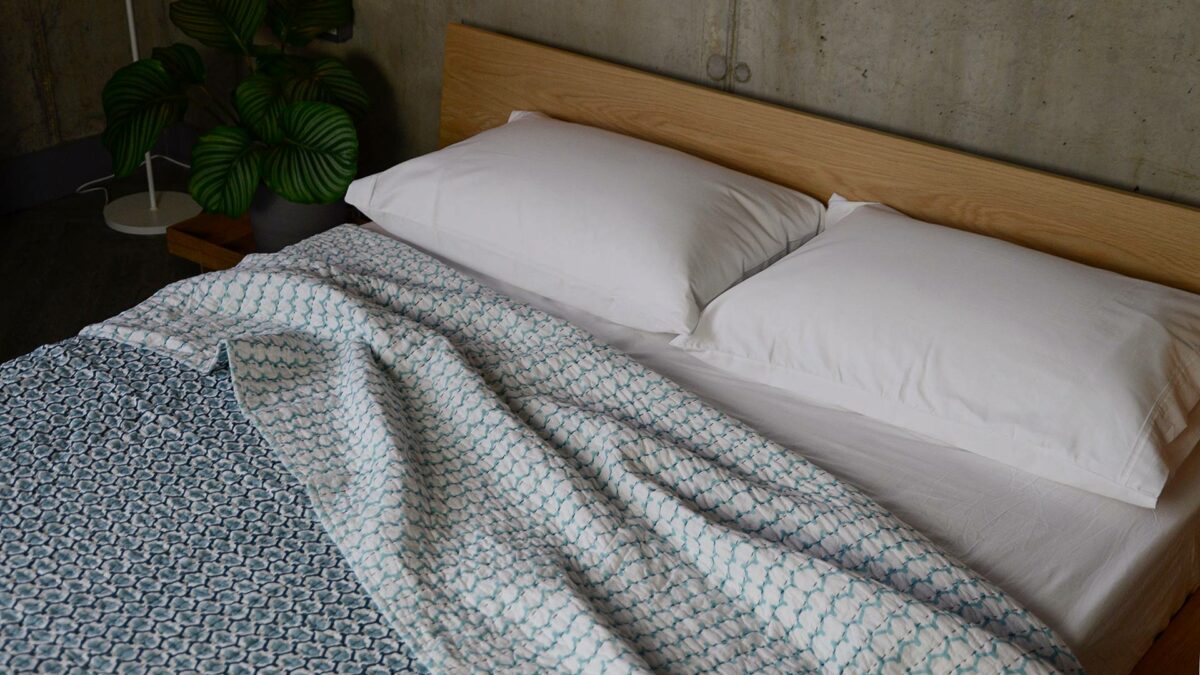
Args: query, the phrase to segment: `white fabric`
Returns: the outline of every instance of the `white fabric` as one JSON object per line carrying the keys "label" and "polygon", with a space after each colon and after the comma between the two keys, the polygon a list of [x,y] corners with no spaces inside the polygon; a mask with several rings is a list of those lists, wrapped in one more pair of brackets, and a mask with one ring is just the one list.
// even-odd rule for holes
{"label": "white fabric", "polygon": [[794,253],[710,303],[694,332],[673,342],[714,365],[799,394],[816,402],[867,415],[1068,485],[1151,508],[1171,472],[1194,448],[1200,419],[1200,296],[1093,268],[994,239],[914,220],[880,205],[857,206],[834,203],[825,232]]}
{"label": "white fabric", "polygon": [[557,121],[536,113],[515,113],[509,123],[351,184],[346,199],[390,232],[443,257],[512,284],[579,307],[619,323],[651,331],[686,332],[692,329],[703,306],[723,291],[800,245],[818,231],[824,209],[820,202],[798,192],[654,144],[594,128]]}
{"label": "white fabric", "polygon": [[[1123,675],[1135,664],[1191,591],[1200,587],[1200,452],[1179,468],[1152,511],[1048,481],[970,453],[929,442],[874,419],[809,403],[790,393],[725,372],[669,345],[671,336],[634,330],[464,269],[504,293],[571,321],[753,427],[854,485],[1020,601],[1062,636],[1091,675]],[[373,222],[365,227],[384,232]]]}

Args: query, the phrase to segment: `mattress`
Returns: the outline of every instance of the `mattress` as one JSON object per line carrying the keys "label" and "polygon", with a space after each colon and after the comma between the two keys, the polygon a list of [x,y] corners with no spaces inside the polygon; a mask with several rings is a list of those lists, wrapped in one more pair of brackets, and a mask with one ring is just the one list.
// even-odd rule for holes
{"label": "mattress", "polygon": [[809,403],[778,389],[746,381],[705,364],[667,343],[674,336],[634,330],[463,269],[500,291],[574,323],[818,465],[854,485],[1028,607],[1060,634],[1080,659],[1089,674],[1128,673],[1191,592],[1200,586],[1200,456],[1193,455],[1169,482],[1155,510],[1141,508],[1049,481],[967,452],[934,443],[865,417]]}

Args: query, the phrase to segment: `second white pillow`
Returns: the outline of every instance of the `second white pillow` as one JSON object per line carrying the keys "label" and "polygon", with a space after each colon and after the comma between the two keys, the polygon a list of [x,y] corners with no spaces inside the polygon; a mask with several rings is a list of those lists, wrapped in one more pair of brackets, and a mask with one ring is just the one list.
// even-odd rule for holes
{"label": "second white pillow", "polygon": [[968,450],[1062,483],[1143,506],[1153,506],[1170,473],[1194,449],[1200,429],[1200,296],[1086,266],[997,240],[911,219],[881,205],[859,205],[831,201],[826,231],[797,251],[709,304],[692,336],[679,336],[673,343],[728,371],[791,391],[816,402],[865,414],[958,448]]}

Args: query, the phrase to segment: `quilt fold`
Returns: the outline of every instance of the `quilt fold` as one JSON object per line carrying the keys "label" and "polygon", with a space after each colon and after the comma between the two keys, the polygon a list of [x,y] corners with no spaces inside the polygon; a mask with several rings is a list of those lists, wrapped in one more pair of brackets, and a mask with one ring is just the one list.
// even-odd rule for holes
{"label": "quilt fold", "polygon": [[343,226],[274,255],[250,256],[239,267],[175,283],[139,306],[84,332],[158,350],[202,371],[229,366],[239,405],[307,493],[323,525],[371,597],[424,666],[432,671],[689,672],[735,670],[743,672],[1078,671],[1078,662],[1043,623],[854,489],[562,320],[506,298],[417,250],[352,226]]}

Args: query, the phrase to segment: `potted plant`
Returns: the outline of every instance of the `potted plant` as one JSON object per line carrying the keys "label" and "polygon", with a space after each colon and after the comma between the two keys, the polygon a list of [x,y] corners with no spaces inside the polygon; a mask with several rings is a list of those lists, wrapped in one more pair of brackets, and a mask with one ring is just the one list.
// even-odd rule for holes
{"label": "potted plant", "polygon": [[[207,111],[216,124],[193,146],[189,192],[205,210],[239,218],[249,210],[259,250],[271,251],[344,221],[344,193],[356,174],[359,145],[354,120],[365,113],[369,99],[359,81],[341,61],[330,57],[305,57],[296,52],[320,34],[353,21],[352,0],[177,0],[169,5],[170,20],[181,32],[205,46],[239,56],[247,73],[230,96],[220,97],[206,86],[205,68],[197,49],[183,42],[153,49],[153,54],[118,70],[103,88],[103,105],[107,123],[101,140],[113,156],[114,173],[120,177],[134,172],[167,127],[180,123],[191,105]],[[258,36],[274,35],[274,44],[259,44]]]}

